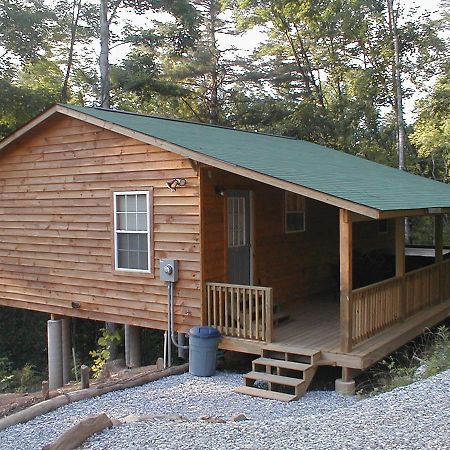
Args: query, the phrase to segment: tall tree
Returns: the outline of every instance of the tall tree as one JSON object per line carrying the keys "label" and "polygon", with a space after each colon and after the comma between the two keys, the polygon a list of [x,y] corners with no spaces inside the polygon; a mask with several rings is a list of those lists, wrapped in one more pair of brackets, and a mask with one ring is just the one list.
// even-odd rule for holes
{"label": "tall tree", "polygon": [[[141,0],[137,2],[132,0],[100,0],[100,56],[99,61],[101,78],[100,101],[102,107],[109,108],[111,101],[111,76],[110,71],[109,56],[111,41],[111,25],[116,19],[121,8],[127,8],[132,10],[136,14],[142,15],[150,11],[155,12],[167,12],[173,16],[176,22],[178,29],[178,36],[180,39],[183,34],[194,32],[195,18],[195,11],[190,5],[188,0]],[[137,34],[135,29],[132,33],[128,34],[123,37],[115,40],[118,41],[127,42],[136,41]]]}
{"label": "tall tree", "polygon": [[403,92],[401,74],[401,57],[400,42],[397,25],[397,14],[394,10],[394,0],[387,0],[387,4],[389,25],[390,32],[393,43],[393,60],[392,69],[393,75],[394,97],[395,101],[394,106],[396,116],[397,130],[397,140],[398,166],[400,170],[406,170],[405,156],[406,150],[406,128],[404,119],[403,102]]}
{"label": "tall tree", "polygon": [[[5,0],[0,10],[0,137],[12,132],[15,128],[32,117],[54,100],[53,89],[48,90],[44,82],[34,86],[23,85],[24,74],[32,72],[35,66],[39,66],[39,60],[44,56],[51,46],[51,28],[55,18],[51,10],[40,1]],[[50,77],[45,79],[50,82]]]}
{"label": "tall tree", "polygon": [[101,0],[100,3],[100,54],[99,58],[100,78],[100,106],[104,108],[110,108],[110,70],[109,63],[110,41],[110,30],[111,20],[114,18],[119,2],[114,5],[110,17],[108,17],[108,0]]}

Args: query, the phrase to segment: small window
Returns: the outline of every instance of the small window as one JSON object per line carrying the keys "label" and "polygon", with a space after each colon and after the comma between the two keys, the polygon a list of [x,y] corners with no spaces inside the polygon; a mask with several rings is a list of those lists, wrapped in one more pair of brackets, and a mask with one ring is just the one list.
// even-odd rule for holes
{"label": "small window", "polygon": [[149,191],[137,191],[135,192],[118,192],[114,193],[114,241],[115,269],[128,271],[151,272],[150,257],[150,226],[149,203]]}
{"label": "small window", "polygon": [[388,224],[387,220],[383,219],[378,221],[378,231],[380,234],[384,234],[388,232]]}
{"label": "small window", "polygon": [[245,197],[228,197],[228,247],[239,247],[247,245],[246,239],[245,218],[246,214],[245,207]]}
{"label": "small window", "polygon": [[289,192],[285,192],[285,229],[286,233],[302,232],[305,231],[305,199],[303,196]]}

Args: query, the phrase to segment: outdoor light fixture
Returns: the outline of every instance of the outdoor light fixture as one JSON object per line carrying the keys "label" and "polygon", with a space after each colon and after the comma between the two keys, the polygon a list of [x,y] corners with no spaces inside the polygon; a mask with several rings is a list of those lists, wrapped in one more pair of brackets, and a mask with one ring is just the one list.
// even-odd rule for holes
{"label": "outdoor light fixture", "polygon": [[216,194],[222,196],[222,198],[225,194],[225,189],[224,187],[220,185],[216,185],[215,188],[215,192]]}
{"label": "outdoor light fixture", "polygon": [[186,179],[182,178],[175,178],[167,182],[166,183],[167,187],[173,192],[175,192],[177,188],[178,187],[182,187],[186,185]]}

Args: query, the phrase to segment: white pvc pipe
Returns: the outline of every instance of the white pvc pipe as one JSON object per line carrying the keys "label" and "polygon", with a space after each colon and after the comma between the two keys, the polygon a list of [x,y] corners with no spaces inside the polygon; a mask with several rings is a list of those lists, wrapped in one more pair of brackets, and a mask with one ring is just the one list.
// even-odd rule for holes
{"label": "white pvc pipe", "polygon": [[62,339],[62,320],[48,320],[47,325],[48,351],[48,361],[49,383],[49,389],[56,389],[63,386]]}
{"label": "white pvc pipe", "polygon": [[169,282],[168,290],[169,294],[169,299],[170,321],[170,333],[169,333],[172,344],[179,349],[186,350],[190,347],[189,346],[183,345],[179,345],[175,338],[175,334],[174,317],[175,316],[174,311],[173,287],[173,282]]}

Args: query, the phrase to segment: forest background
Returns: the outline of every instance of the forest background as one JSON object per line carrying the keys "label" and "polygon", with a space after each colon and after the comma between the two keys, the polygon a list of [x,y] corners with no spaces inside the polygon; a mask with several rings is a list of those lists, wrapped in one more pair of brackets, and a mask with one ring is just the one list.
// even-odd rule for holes
{"label": "forest background", "polygon": [[[0,139],[56,102],[106,107],[179,118],[304,139],[444,182],[450,182],[450,0],[442,0],[435,11],[413,7],[403,0],[219,0],[2,0],[0,4]],[[0,333],[0,390],[3,369],[7,375],[29,363],[40,371],[45,365],[45,320],[40,315],[1,308],[0,315],[1,324],[30,323],[21,337],[9,330]],[[410,243],[430,244],[433,240],[430,223],[419,221],[411,225]],[[86,329],[83,347],[95,346],[96,331]],[[446,226],[446,243],[450,245],[450,232]]]}

